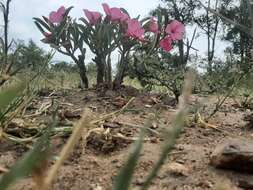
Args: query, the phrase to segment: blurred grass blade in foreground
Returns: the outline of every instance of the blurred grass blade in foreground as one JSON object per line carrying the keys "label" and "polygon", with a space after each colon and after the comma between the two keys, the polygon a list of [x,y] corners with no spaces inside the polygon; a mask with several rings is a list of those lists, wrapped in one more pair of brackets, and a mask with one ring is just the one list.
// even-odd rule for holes
{"label": "blurred grass blade in foreground", "polygon": [[0,190],[4,190],[8,189],[9,186],[18,180],[27,176],[32,173],[32,172],[36,167],[40,167],[41,164],[47,159],[48,153],[50,146],[49,140],[50,138],[50,134],[52,129],[56,124],[56,120],[54,119],[52,123],[45,132],[39,139],[35,144],[33,149],[26,153],[25,156],[12,167],[9,172],[0,178]]}
{"label": "blurred grass blade in foreground", "polygon": [[121,170],[118,175],[115,179],[115,184],[114,182],[113,190],[128,190],[130,187],[132,176],[133,176],[135,167],[137,164],[143,144],[143,140],[145,132],[145,130],[142,130],[140,135],[139,139],[135,142],[133,151],[129,156],[128,160],[127,161]]}
{"label": "blurred grass blade in foreground", "polygon": [[156,176],[159,171],[167,158],[169,153],[172,151],[176,143],[177,138],[178,139],[185,124],[185,117],[186,119],[188,109],[187,108],[187,103],[192,90],[192,87],[195,76],[194,76],[193,72],[189,71],[190,72],[186,73],[182,95],[182,96],[179,102],[178,112],[177,112],[170,128],[165,131],[165,141],[162,147],[161,154],[158,160],[155,164],[152,170],[148,175],[141,188],[141,190],[147,190],[149,187],[152,181]]}

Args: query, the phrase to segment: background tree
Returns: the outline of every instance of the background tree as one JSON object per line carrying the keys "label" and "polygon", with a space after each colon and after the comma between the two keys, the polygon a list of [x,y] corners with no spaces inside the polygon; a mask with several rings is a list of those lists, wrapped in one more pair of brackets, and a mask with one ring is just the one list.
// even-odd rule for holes
{"label": "background tree", "polygon": [[[207,72],[210,74],[212,74],[212,68],[215,50],[215,47],[217,38],[217,34],[219,27],[220,22],[220,18],[212,14],[208,9],[204,9],[202,6],[200,11],[203,12],[198,16],[194,17],[194,21],[203,32],[207,39]],[[212,1],[213,7],[211,4],[211,0],[208,0],[207,5],[207,7],[212,8],[215,10],[219,9],[218,8],[218,0]]]}
{"label": "background tree", "polygon": [[25,69],[29,69],[33,71],[38,71],[43,67],[48,67],[48,65],[44,65],[44,61],[50,56],[49,53],[45,52],[43,49],[36,45],[34,41],[30,40],[27,45],[22,43],[19,45],[18,58],[14,66],[18,68],[18,67],[22,66]]}
{"label": "background tree", "polygon": [[211,92],[215,91],[216,88],[214,83],[211,81],[215,80],[216,74],[214,73],[213,75],[213,68],[215,63],[218,63],[222,60],[215,60],[215,54],[216,44],[219,39],[218,32],[219,34],[222,32],[221,27],[222,22],[221,21],[220,17],[218,17],[212,13],[209,9],[213,9],[211,10],[217,11],[227,9],[227,8],[231,2],[231,0],[224,0],[220,1],[216,0],[214,1],[208,0],[205,5],[208,9],[206,9],[202,6],[198,4],[198,10],[196,16],[194,17],[194,21],[200,29],[202,32],[199,34],[206,37],[207,43],[205,43],[207,46],[207,57],[202,60],[202,67],[205,67],[206,71],[205,78],[206,83],[210,89]]}
{"label": "background tree", "polygon": [[0,59],[0,86],[4,84],[11,76],[15,75],[18,71],[19,70],[11,70],[13,63],[14,65],[16,55],[18,50],[18,47],[15,51],[14,49],[10,60],[9,52],[14,40],[12,40],[9,44],[9,30],[8,32],[9,26],[9,13],[11,0],[7,0],[4,2],[5,1],[0,2],[0,8],[2,12],[3,20],[3,29],[4,27],[3,33],[3,37],[0,37],[0,49],[1,54]]}
{"label": "background tree", "polygon": [[51,70],[56,71],[62,71],[67,72],[78,73],[78,69],[77,65],[73,64],[74,63],[70,63],[63,61],[58,62],[53,64],[51,64],[50,68],[51,66]]}
{"label": "background tree", "polygon": [[[253,38],[240,29],[236,26],[230,23],[226,22],[224,22],[225,30],[224,39],[229,41],[232,43],[233,51],[236,55],[239,55],[241,64],[245,66],[249,60],[250,59],[252,58],[253,42]],[[235,22],[244,26],[248,28],[252,28],[252,24],[250,16],[251,12],[249,11],[251,10],[249,6],[253,6],[253,5],[248,3],[248,0],[241,0],[240,2],[234,1],[231,2],[229,9],[222,9],[222,14],[231,19]]]}

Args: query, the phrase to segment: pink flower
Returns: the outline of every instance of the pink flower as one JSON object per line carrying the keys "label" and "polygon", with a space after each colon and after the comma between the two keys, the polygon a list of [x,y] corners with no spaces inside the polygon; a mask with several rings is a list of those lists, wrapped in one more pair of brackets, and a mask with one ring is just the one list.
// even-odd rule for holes
{"label": "pink flower", "polygon": [[53,39],[53,34],[50,32],[45,32],[42,34],[46,37],[41,40],[41,41],[45,43],[51,43]]}
{"label": "pink flower", "polygon": [[46,32],[43,33],[46,38],[51,38],[52,37],[52,33]]}
{"label": "pink flower", "polygon": [[159,44],[162,49],[167,52],[170,52],[173,48],[172,42],[173,42],[172,38],[170,36],[166,36],[165,38],[161,40]]}
{"label": "pink flower", "polygon": [[110,11],[110,15],[109,16],[111,17],[111,21],[119,21],[121,19],[122,15],[122,13],[120,9],[118,8],[111,8]]}
{"label": "pink flower", "polygon": [[184,31],[185,33],[185,28],[183,24],[180,22],[176,20],[174,20],[169,24],[168,24],[165,30],[166,33],[169,34],[172,40],[181,40],[183,37]]}
{"label": "pink flower", "polygon": [[139,21],[134,19],[130,19],[128,20],[127,21],[127,25],[128,27],[126,32],[126,36],[132,37],[138,39],[142,41],[144,40],[144,34],[145,30],[142,27]]}
{"label": "pink flower", "polygon": [[123,12],[122,13],[120,20],[121,22],[125,22],[130,19],[129,15]]}
{"label": "pink flower", "polygon": [[105,13],[106,13],[107,16],[110,16],[111,14],[110,8],[108,4],[104,3],[102,5]]}
{"label": "pink flower", "polygon": [[149,25],[149,29],[148,29],[150,32],[157,33],[159,32],[159,30],[157,22],[153,16],[150,20]]}
{"label": "pink flower", "polygon": [[91,25],[94,25],[98,23],[102,16],[102,14],[98,12],[92,11],[90,11],[86,9],[83,10]]}
{"label": "pink flower", "polygon": [[104,3],[102,4],[104,11],[108,17],[109,17],[112,22],[123,22],[129,19],[129,17],[126,13],[122,12],[120,8],[115,8],[117,7],[110,8],[108,4]]}
{"label": "pink flower", "polygon": [[49,16],[49,20],[50,22],[58,24],[61,23],[62,19],[63,21],[64,15],[66,10],[64,6],[61,6],[56,12],[54,11],[51,12]]}

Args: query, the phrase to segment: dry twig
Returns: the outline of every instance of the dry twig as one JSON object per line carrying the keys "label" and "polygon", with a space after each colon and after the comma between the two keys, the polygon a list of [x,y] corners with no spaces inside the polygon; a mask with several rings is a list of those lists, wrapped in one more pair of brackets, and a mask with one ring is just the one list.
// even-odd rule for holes
{"label": "dry twig", "polygon": [[91,124],[96,124],[107,119],[117,115],[123,112],[135,98],[133,97],[127,102],[128,103],[124,105],[121,109],[111,113],[107,114],[103,116],[97,120],[92,121]]}

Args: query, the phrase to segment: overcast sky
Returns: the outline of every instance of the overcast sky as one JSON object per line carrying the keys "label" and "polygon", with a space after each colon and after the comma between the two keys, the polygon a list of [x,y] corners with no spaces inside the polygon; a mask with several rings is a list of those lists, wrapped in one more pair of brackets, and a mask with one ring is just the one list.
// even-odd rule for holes
{"label": "overcast sky", "polygon": [[[159,0],[101,0],[38,0],[12,0],[10,12],[10,38],[21,39],[27,42],[29,39],[33,39],[38,45],[48,50],[50,49],[47,45],[43,44],[40,40],[42,36],[38,29],[35,26],[32,19],[34,17],[48,16],[49,12],[56,10],[61,6],[64,5],[65,7],[74,6],[70,14],[75,17],[79,17],[84,16],[82,9],[86,8],[86,9],[99,11],[104,14],[101,4],[105,2],[108,3],[110,7],[123,7],[129,12],[131,17],[136,17],[137,15],[146,16],[153,9],[159,4]],[[205,38],[201,38],[196,40],[194,44],[195,47],[200,50],[200,54],[204,55],[206,47],[205,42],[206,44]],[[224,44],[218,44],[217,49],[217,56],[221,56],[224,48]],[[55,60],[69,60],[69,59],[59,54],[55,55]],[[93,55],[88,52],[86,56],[89,61]],[[191,33],[191,29],[189,29],[187,34]]]}

